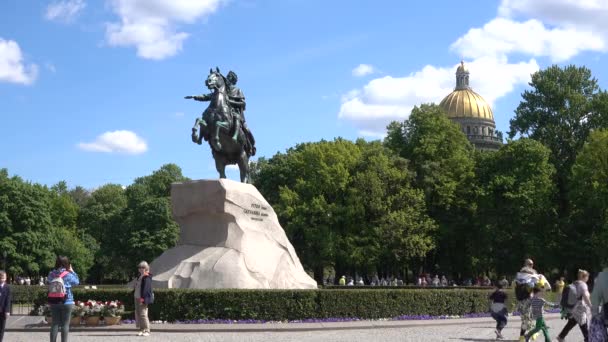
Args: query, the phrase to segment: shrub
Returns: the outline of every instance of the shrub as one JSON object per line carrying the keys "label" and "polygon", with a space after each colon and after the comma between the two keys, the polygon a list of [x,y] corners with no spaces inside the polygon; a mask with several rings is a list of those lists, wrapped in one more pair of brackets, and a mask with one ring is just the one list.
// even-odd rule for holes
{"label": "shrub", "polygon": [[48,288],[45,286],[39,286],[15,285],[11,285],[11,295],[13,304],[30,304],[34,302],[42,294],[47,295]]}
{"label": "shrub", "polygon": [[[155,303],[149,307],[149,319],[171,321],[205,319],[252,320],[296,320],[316,318],[358,318],[365,319],[388,318],[404,315],[460,315],[487,312],[489,307],[488,296],[491,290],[483,289],[371,289],[281,290],[258,290],[212,289],[206,290],[184,289],[155,289]],[[84,301],[91,299],[102,301],[118,300],[125,304],[126,318],[134,309],[133,291],[123,288],[89,290],[78,288],[73,290],[75,300]],[[46,292],[42,292],[34,304],[39,306],[46,304]],[[514,294],[507,289],[510,301],[509,306],[514,309]],[[549,295],[547,299],[551,300],[553,296]]]}

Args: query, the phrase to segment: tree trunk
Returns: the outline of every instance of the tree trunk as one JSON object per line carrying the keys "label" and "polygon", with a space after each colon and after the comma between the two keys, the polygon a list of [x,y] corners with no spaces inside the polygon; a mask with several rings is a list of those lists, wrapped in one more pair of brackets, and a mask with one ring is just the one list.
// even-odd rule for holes
{"label": "tree trunk", "polygon": [[314,278],[318,285],[323,285],[324,269],[324,267],[322,266],[316,266],[314,269]]}

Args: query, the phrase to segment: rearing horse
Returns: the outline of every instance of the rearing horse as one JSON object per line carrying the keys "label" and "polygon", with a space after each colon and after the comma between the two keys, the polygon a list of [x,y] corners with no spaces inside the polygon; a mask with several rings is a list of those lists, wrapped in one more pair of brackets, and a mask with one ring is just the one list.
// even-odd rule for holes
{"label": "rearing horse", "polygon": [[232,111],[228,102],[228,97],[225,78],[220,72],[218,67],[215,71],[211,69],[205,84],[212,92],[209,97],[200,97],[202,101],[210,101],[210,104],[204,112],[202,118],[197,118],[192,129],[192,141],[201,145],[203,139],[209,142],[215,162],[217,170],[221,178],[226,178],[225,170],[226,165],[237,164],[239,168],[241,182],[249,182],[249,158],[245,150],[246,139],[241,128],[235,138],[234,126]]}

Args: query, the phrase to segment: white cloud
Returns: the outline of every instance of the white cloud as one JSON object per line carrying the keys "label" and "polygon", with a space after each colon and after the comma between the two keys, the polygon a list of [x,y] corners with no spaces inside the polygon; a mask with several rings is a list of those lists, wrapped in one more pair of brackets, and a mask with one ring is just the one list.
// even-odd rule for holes
{"label": "white cloud", "polygon": [[608,15],[608,2],[604,0],[502,0],[498,10],[499,16],[506,17],[511,17],[522,16],[531,18],[535,18],[553,25],[568,27],[591,28],[595,31],[608,31],[608,23],[605,19]]}
{"label": "white cloud", "polygon": [[451,48],[456,51],[459,55],[470,58],[476,58],[484,56],[502,56],[514,53],[520,53],[537,57],[546,56],[555,62],[568,60],[582,51],[606,51],[606,44],[602,37],[589,30],[577,28],[558,28],[548,29],[540,21],[533,19],[523,22],[519,22],[504,18],[495,18],[480,28],[472,28],[467,33],[452,44]]}
{"label": "white cloud", "polygon": [[377,70],[371,65],[367,64],[360,64],[352,70],[352,75],[356,77],[360,77],[368,75],[373,73]]}
{"label": "white cloud", "polygon": [[45,13],[45,17],[47,20],[68,23],[74,20],[82,11],[86,7],[86,3],[82,0],[64,0],[60,1],[56,1],[48,5]]}
{"label": "white cloud", "polygon": [[38,66],[35,64],[30,64],[28,65],[24,64],[21,50],[16,41],[0,39],[0,82],[8,82],[28,85],[33,83],[37,77],[38,73]]}
{"label": "white cloud", "polygon": [[137,55],[143,58],[159,60],[173,56],[181,51],[184,40],[190,35],[185,32],[178,32],[176,25],[182,23],[192,23],[200,18],[205,17],[215,12],[225,0],[174,0],[170,1],[162,0],[109,0],[114,11],[120,18],[120,22],[108,23],[106,27],[106,39],[111,46],[135,46],[137,50]]}
{"label": "white cloud", "polygon": [[147,145],[145,141],[135,133],[127,130],[118,130],[116,131],[112,131],[106,132],[98,136],[93,142],[87,143],[79,143],[78,146],[82,150],[94,152],[119,153],[130,154],[139,154],[144,153],[147,149]]}
{"label": "white cloud", "polygon": [[[420,70],[403,77],[386,76],[372,80],[360,90],[354,90],[343,96],[339,117],[353,122],[360,130],[360,135],[376,137],[382,136],[388,123],[394,120],[406,120],[415,105],[432,102],[438,103],[455,88],[455,71],[458,64],[446,67],[437,67],[428,65]],[[471,73],[471,87],[483,96],[490,105],[497,99],[511,92],[516,85],[523,84],[529,81],[531,74],[540,68],[534,58],[526,62],[514,63],[509,63],[506,57],[482,57],[466,63]]]}

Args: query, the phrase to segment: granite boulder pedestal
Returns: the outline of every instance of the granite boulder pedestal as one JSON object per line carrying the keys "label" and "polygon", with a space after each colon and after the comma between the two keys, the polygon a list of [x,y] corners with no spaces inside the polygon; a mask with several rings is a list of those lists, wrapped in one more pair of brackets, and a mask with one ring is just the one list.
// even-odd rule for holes
{"label": "granite boulder pedestal", "polygon": [[317,284],[304,270],[273,209],[253,185],[225,179],[191,181],[172,184],[171,197],[173,215],[181,230],[178,245],[166,251],[150,264],[153,275],[153,288],[230,288],[253,289],[317,289]]}

